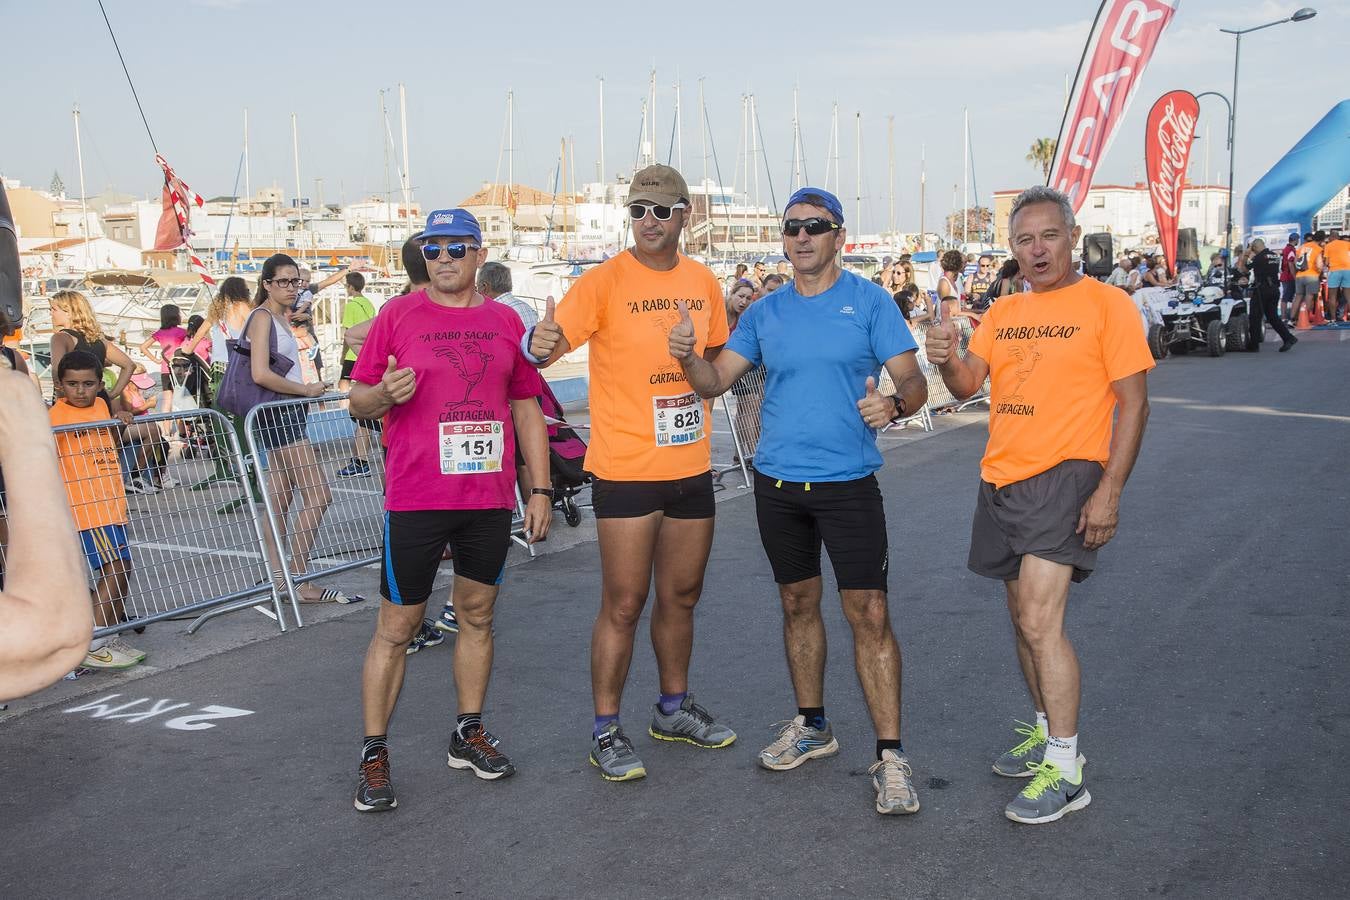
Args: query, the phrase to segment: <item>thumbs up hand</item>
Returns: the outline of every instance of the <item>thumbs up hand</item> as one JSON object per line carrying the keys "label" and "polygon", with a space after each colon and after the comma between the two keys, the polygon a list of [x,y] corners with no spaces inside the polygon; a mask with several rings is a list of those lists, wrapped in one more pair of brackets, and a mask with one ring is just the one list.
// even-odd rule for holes
{"label": "thumbs up hand", "polygon": [[956,358],[958,343],[958,335],[955,325],[946,319],[930,326],[926,334],[925,351],[928,359],[933,365],[941,366]]}
{"label": "thumbs up hand", "polygon": [[870,376],[866,379],[865,388],[865,396],[857,402],[857,407],[862,418],[869,427],[876,428],[881,428],[890,422],[895,413],[896,408],[891,398],[878,392],[875,378]]}
{"label": "thumbs up hand", "polygon": [[530,352],[536,359],[549,360],[562,339],[562,330],[555,320],[556,304],[554,299],[551,295],[546,297],[544,317],[533,327],[530,343]]}
{"label": "thumbs up hand", "polygon": [[416,385],[414,369],[408,368],[398,368],[396,358],[391,354],[388,358],[387,368],[381,379],[380,385],[392,404],[401,405],[411,399],[415,391]]}
{"label": "thumbs up hand", "polygon": [[668,340],[669,352],[674,359],[681,361],[686,359],[694,353],[697,340],[693,321],[689,314],[687,305],[685,301],[681,300],[676,302],[680,317],[669,331]]}

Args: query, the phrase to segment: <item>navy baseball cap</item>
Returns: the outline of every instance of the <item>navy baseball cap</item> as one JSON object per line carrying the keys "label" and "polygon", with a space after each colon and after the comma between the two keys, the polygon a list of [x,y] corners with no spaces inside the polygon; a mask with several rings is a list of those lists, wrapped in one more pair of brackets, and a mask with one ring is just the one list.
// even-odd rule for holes
{"label": "navy baseball cap", "polygon": [[433,210],[428,217],[425,229],[420,235],[421,238],[441,237],[461,237],[472,238],[481,245],[482,241],[481,229],[478,221],[473,214],[461,208]]}
{"label": "navy baseball cap", "polygon": [[785,210],[798,203],[806,203],[824,208],[833,216],[836,224],[844,225],[844,218],[842,205],[835,195],[823,189],[811,187],[803,187],[791,195],[784,208]]}

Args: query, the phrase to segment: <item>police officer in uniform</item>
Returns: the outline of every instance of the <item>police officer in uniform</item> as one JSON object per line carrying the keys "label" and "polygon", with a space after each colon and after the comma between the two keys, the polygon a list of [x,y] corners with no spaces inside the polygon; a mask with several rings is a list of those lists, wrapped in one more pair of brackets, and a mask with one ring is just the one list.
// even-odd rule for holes
{"label": "police officer in uniform", "polygon": [[1251,307],[1249,311],[1250,335],[1247,348],[1254,351],[1259,350],[1262,333],[1260,317],[1264,316],[1283,341],[1280,352],[1288,351],[1299,340],[1289,330],[1279,315],[1279,311],[1281,254],[1266,247],[1264,241],[1258,238],[1252,241],[1247,251],[1239,258],[1237,267],[1240,271],[1250,273],[1252,284]]}

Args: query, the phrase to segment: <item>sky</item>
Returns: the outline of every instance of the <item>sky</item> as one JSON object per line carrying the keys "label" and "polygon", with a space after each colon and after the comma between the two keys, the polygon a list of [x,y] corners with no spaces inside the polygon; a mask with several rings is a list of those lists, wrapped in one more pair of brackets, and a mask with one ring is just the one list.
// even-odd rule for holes
{"label": "sky", "polygon": [[[796,86],[806,174],[817,185],[825,180],[833,103],[839,103],[838,192],[855,234],[885,229],[890,220],[888,117],[894,116],[895,226],[918,230],[921,157],[926,158],[928,230],[963,198],[963,109],[969,109],[972,152],[971,203],[990,205],[991,191],[1022,188],[1041,179],[1025,158],[1033,140],[1059,132],[1067,80],[1075,71],[1098,3],[1087,0],[1040,3],[970,0],[953,7],[872,0],[722,4],[700,17],[697,5],[616,3],[405,4],[402,17],[379,5],[348,0],[103,0],[159,149],[192,188],[207,197],[242,193],[243,111],[249,110],[249,181],[254,191],[273,184],[296,196],[290,114],[297,115],[301,195],[333,204],[385,193],[386,138],[379,97],[384,88],[394,143],[401,155],[397,85],[407,88],[410,183],[424,209],[455,205],[487,181],[505,181],[506,96],[514,92],[514,180],[549,190],[563,137],[573,141],[576,182],[596,181],[600,139],[600,78],[604,79],[605,167],[609,175],[632,171],[650,72],[657,71],[657,157],[671,157],[677,80],[681,86],[683,172],[692,183],[703,175],[743,188],[780,207],[792,184],[792,90]],[[6,107],[11,124],[0,143],[0,174],[45,189],[57,171],[72,196],[79,193],[72,107],[79,105],[86,189],[153,196],[160,182],[150,141],[95,0],[0,0],[9,73],[23,73]],[[1313,21],[1280,25],[1243,38],[1237,121],[1237,198],[1348,92],[1300,84],[1320,67],[1330,77],[1350,35],[1350,1],[1322,0]],[[1128,184],[1142,179],[1145,117],[1154,99],[1171,89],[1232,92],[1234,40],[1217,29],[1248,27],[1290,16],[1295,3],[1182,0],[1095,181]],[[1198,183],[1227,177],[1223,102],[1205,98],[1190,175]],[[741,97],[754,94],[763,141],[746,180]],[[701,150],[699,84],[703,87],[709,150]]]}

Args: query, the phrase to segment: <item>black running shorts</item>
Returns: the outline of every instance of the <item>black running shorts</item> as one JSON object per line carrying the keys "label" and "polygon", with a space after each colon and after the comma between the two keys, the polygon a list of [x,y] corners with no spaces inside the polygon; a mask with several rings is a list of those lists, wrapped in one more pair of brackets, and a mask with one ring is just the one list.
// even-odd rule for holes
{"label": "black running shorts", "polygon": [[512,511],[508,509],[440,510],[394,511],[386,513],[380,593],[394,604],[410,606],[425,603],[431,594],[444,549],[448,543],[452,548],[455,574],[486,585],[500,585],[511,540]]}
{"label": "black running shorts", "polygon": [[1076,532],[1081,509],[1098,486],[1103,470],[1098,462],[1086,460],[1067,460],[1033,477],[998,488],[983,480],[979,485],[967,568],[979,575],[1005,581],[1017,579],[1022,556],[1028,554],[1073,567],[1072,581],[1085,581],[1095,566],[1097,552],[1085,549],[1082,535]]}
{"label": "black running shorts", "polygon": [[596,518],[633,518],[661,511],[665,517],[677,519],[697,519],[712,518],[715,513],[714,493],[712,475],[708,473],[669,481],[614,481],[596,478],[592,485],[592,503]]}
{"label": "black running shorts", "polygon": [[888,546],[883,499],[875,476],[841,482],[814,482],[807,484],[781,481],[757,472],[754,487],[760,537],[778,584],[792,584],[821,575],[820,551],[823,543],[830,556],[839,590],[887,590]]}

